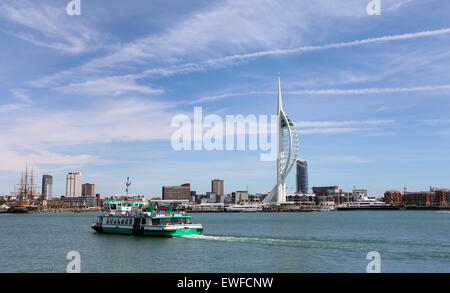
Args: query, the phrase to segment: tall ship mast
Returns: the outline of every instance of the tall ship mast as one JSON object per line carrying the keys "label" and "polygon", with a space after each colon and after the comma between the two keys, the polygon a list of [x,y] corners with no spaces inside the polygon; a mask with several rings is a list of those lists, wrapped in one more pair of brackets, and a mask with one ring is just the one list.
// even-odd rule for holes
{"label": "tall ship mast", "polygon": [[39,195],[36,191],[38,187],[34,182],[34,172],[33,167],[30,172],[27,165],[24,172],[22,170],[20,181],[20,183],[15,185],[12,195],[17,197],[17,201],[16,205],[11,206],[9,210],[10,213],[33,213],[39,211],[39,207],[37,204],[37,200]]}

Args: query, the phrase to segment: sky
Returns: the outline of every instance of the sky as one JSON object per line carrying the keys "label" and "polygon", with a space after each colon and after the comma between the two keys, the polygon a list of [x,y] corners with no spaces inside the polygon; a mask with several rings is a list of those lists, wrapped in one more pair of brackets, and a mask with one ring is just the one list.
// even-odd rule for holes
{"label": "sky", "polygon": [[[276,183],[276,163],[260,161],[261,150],[207,151],[174,150],[170,140],[177,128],[171,126],[172,117],[181,114],[193,117],[194,107],[202,107],[203,115],[272,115],[276,114],[277,92],[277,73],[281,74],[284,108],[299,132],[300,156],[309,162],[309,187],[336,185],[349,192],[354,186],[368,189],[370,195],[379,196],[391,189],[427,190],[429,186],[450,187],[450,2],[442,0],[381,0],[381,15],[368,15],[366,7],[370,0],[317,1],[235,0],[223,1],[185,0],[81,0],[81,15],[70,16],[65,12],[69,0],[14,1],[0,0],[0,195],[12,192],[25,166],[32,166],[39,179],[42,174],[54,174],[54,196],[65,195],[65,173],[82,171],[83,182],[96,183],[96,191],[106,196],[124,193],[126,177],[131,177],[130,192],[151,197],[161,196],[161,186],[188,183],[199,193],[210,191],[212,179],[219,178],[225,180],[225,192],[248,189],[250,193],[269,192]],[[287,179],[288,193],[295,189],[295,169]]]}

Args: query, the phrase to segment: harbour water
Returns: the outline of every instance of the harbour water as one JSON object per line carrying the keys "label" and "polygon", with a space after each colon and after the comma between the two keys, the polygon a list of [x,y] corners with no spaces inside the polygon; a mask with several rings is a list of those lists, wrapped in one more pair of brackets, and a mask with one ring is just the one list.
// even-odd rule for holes
{"label": "harbour water", "polygon": [[81,272],[294,272],[365,272],[369,262],[366,258],[368,251],[378,251],[381,256],[381,272],[450,272],[450,211],[355,211],[348,212],[274,213],[216,213],[192,214],[193,221],[203,223],[205,235],[174,238],[159,238],[98,234],[89,227],[98,213],[12,214],[0,214],[0,272],[65,272],[68,261],[65,257],[70,250],[81,253]]}

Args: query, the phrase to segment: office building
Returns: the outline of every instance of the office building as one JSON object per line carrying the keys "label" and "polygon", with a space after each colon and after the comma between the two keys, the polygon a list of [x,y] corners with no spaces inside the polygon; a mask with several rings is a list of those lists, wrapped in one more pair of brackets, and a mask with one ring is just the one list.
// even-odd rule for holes
{"label": "office building", "polygon": [[165,200],[191,200],[191,194],[190,185],[191,184],[188,183],[184,184],[180,185],[182,186],[163,186],[162,189],[162,199]]}
{"label": "office building", "polygon": [[66,175],[66,197],[81,197],[82,195],[82,176],[80,172],[71,172]]}
{"label": "office building", "polygon": [[42,199],[45,200],[52,200],[52,193],[53,181],[53,177],[52,175],[45,174],[42,178]]}
{"label": "office building", "polygon": [[296,160],[296,193],[299,194],[308,194],[309,190],[308,183],[308,166],[307,161],[301,158]]}
{"label": "office building", "polygon": [[82,196],[85,197],[94,197],[95,195],[95,184],[87,183],[83,184],[82,185]]}
{"label": "office building", "polygon": [[224,181],[219,179],[213,179],[211,183],[211,191],[216,194],[220,196],[224,195]]}

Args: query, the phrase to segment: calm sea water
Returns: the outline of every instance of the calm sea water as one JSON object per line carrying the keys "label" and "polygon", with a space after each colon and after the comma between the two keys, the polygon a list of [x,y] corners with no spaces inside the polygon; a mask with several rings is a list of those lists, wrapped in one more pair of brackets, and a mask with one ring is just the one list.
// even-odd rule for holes
{"label": "calm sea water", "polygon": [[193,221],[204,224],[204,235],[178,238],[159,238],[98,234],[89,227],[96,214],[65,213],[20,215],[16,214],[0,214],[0,272],[65,272],[68,262],[66,258],[67,252],[75,250],[81,254],[81,272],[365,272],[367,263],[366,256],[369,251],[378,251],[381,255],[381,272],[450,272],[450,211],[353,211],[348,212],[280,213],[260,213],[192,214]]}

